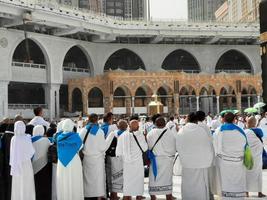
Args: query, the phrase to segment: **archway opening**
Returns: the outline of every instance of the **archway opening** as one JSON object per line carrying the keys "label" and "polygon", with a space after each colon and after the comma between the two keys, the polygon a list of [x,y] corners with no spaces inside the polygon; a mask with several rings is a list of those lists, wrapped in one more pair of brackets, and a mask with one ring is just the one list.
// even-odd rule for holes
{"label": "archway opening", "polygon": [[33,40],[29,39],[24,39],[16,48],[13,55],[12,60],[12,66],[23,67],[28,67],[45,69],[47,64],[44,54],[41,49]]}
{"label": "archway opening", "polygon": [[163,62],[162,67],[164,70],[173,71],[183,71],[189,73],[199,73],[200,71],[200,67],[197,61],[192,54],[184,50],[176,50],[168,55]]}
{"label": "archway opening", "polygon": [[69,49],[69,50],[65,56],[63,63],[63,67],[64,71],[79,72],[84,72],[89,73],[91,72],[90,67],[91,67],[87,57],[86,55],[81,48],[77,46],[73,46],[73,47]]}
{"label": "archway opening", "polygon": [[166,90],[164,89],[166,88],[161,87],[157,90],[157,94],[159,98],[159,99],[163,105],[163,106],[167,106],[168,96],[167,97],[168,94]]}
{"label": "archway opening", "polygon": [[135,107],[145,107],[147,106],[146,102],[147,94],[145,90],[141,87],[140,87],[136,90],[135,95]]}
{"label": "archway opening", "polygon": [[127,49],[120,49],[112,54],[108,59],[105,64],[104,69],[104,71],[115,70],[119,69],[124,70],[136,70],[141,69],[145,70],[145,66],[141,58],[135,53]]}
{"label": "archway opening", "polygon": [[249,73],[253,73],[253,68],[250,61],[248,59],[245,55],[240,52],[236,50],[229,50],[221,56],[216,65],[216,73],[224,72],[229,73],[239,73],[242,71]]}
{"label": "archway opening", "polygon": [[182,87],[179,93],[179,114],[186,115],[191,112],[196,111],[196,93],[194,89],[190,86],[184,86],[186,87]]}
{"label": "archway opening", "polygon": [[88,104],[89,108],[102,108],[104,107],[103,98],[103,94],[101,90],[99,88],[95,87],[91,89],[88,95]]}
{"label": "archway opening", "polygon": [[114,99],[113,104],[114,107],[125,107],[126,105],[126,94],[124,90],[120,87],[116,89],[113,96]]}
{"label": "archway opening", "polygon": [[200,97],[199,104],[199,109],[205,112],[206,113],[215,113],[217,112],[216,107],[216,93],[213,87],[211,86],[206,86],[208,87],[204,87],[200,90],[200,94],[199,99]]}
{"label": "archway opening", "polygon": [[83,110],[82,94],[81,90],[77,88],[75,88],[72,93],[72,112],[82,112]]}

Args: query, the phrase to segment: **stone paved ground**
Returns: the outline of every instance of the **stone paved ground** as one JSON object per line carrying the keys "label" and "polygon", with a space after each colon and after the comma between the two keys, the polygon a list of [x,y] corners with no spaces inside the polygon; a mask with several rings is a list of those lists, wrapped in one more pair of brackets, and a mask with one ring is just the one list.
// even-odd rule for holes
{"label": "stone paved ground", "polygon": [[[173,177],[174,183],[174,191],[173,195],[179,200],[181,199],[181,177],[179,176],[175,176]],[[266,194],[267,194],[267,170],[264,170],[263,173],[263,193]],[[148,179],[145,179],[145,195],[147,198],[145,199],[149,199],[148,190]],[[264,200],[263,199],[267,200],[267,198],[257,198],[256,195],[258,194],[254,193],[254,194],[252,193],[253,196],[249,198],[246,199],[249,200],[260,199]],[[159,199],[165,199],[164,196],[160,196]]]}

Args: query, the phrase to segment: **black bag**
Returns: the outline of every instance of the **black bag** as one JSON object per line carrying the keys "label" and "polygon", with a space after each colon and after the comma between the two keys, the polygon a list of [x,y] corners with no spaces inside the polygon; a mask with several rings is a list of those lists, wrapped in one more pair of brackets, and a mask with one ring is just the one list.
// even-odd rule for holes
{"label": "black bag", "polygon": [[[90,126],[87,130],[86,134],[83,141],[83,146],[84,144],[85,146],[85,143],[89,134],[91,128]],[[83,147],[79,152],[79,155],[82,162],[84,158],[84,153],[83,152],[84,146]]]}
{"label": "black bag", "polygon": [[265,149],[263,149],[262,157],[263,165],[263,169],[267,169],[267,153]]}
{"label": "black bag", "polygon": [[[57,164],[58,160],[57,147],[57,141],[56,142],[55,140],[53,144],[49,146],[47,155],[48,157],[48,162]],[[58,135],[58,132],[55,137],[56,139]],[[68,138],[69,136],[63,139],[63,140]]]}
{"label": "black bag", "polygon": [[143,150],[137,139],[137,138],[134,134],[133,132],[133,136],[138,146],[142,153],[143,162],[144,166],[149,166],[150,164],[150,160],[149,160],[147,152],[149,151],[143,151]]}

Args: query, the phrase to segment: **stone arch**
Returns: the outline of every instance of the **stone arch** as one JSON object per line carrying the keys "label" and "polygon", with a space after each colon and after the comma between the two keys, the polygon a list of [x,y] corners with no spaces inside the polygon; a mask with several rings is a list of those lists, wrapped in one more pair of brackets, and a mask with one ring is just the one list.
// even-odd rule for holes
{"label": "stone arch", "polygon": [[215,72],[218,73],[223,71],[231,73],[234,73],[244,71],[248,73],[254,73],[254,69],[251,61],[246,54],[238,50],[234,49],[231,49],[224,52],[220,56],[216,64],[215,68]]}
{"label": "stone arch", "polygon": [[138,107],[146,107],[153,93],[151,88],[148,86],[144,84],[140,86],[135,90],[135,103],[134,105]]}
{"label": "stone arch", "polygon": [[220,106],[220,110],[231,109],[236,109],[237,103],[236,94],[234,88],[228,85],[227,86],[223,86],[220,90],[220,100],[219,98]]}
{"label": "stone arch", "polygon": [[187,51],[182,49],[178,49],[168,54],[165,58],[163,62],[161,67],[165,70],[171,70],[169,71],[175,70],[194,73],[199,73],[201,68],[200,67],[199,63],[195,56]]}
{"label": "stone arch", "polygon": [[104,67],[104,71],[115,70],[119,69],[124,70],[137,70],[141,68],[141,69],[146,70],[146,68],[144,63],[142,59],[138,54],[133,51],[126,48],[124,48],[116,51],[110,55],[105,63]]}
{"label": "stone arch", "polygon": [[[196,90],[190,85],[185,85],[183,86],[182,86],[179,92],[180,95],[196,95]],[[187,94],[184,94],[186,90]]]}
{"label": "stone arch", "polygon": [[82,93],[82,91],[78,88],[77,87],[73,89],[71,93],[72,97],[72,112],[81,111],[83,111]]}
{"label": "stone arch", "polygon": [[184,85],[186,86],[182,86],[179,92],[179,110],[180,114],[187,114],[191,112],[196,110],[196,91],[193,87],[189,85]]}
{"label": "stone arch", "polygon": [[88,95],[88,107],[91,108],[100,108],[104,107],[104,96],[102,90],[97,87],[94,87],[90,89]]}
{"label": "stone arch", "polygon": [[64,70],[67,71],[72,71],[83,72],[87,72],[91,74],[92,76],[94,73],[94,68],[92,60],[90,56],[84,47],[80,45],[74,45],[70,47],[65,54],[62,65]]}
{"label": "stone arch", "polygon": [[158,88],[157,92],[158,98],[164,106],[167,106],[167,99],[168,91],[163,87],[159,87],[161,88]]}
{"label": "stone arch", "polygon": [[127,94],[124,88],[120,87],[117,87],[114,92],[113,97],[114,101],[113,99],[113,106],[116,107],[124,107],[126,106],[126,102],[125,102]]}

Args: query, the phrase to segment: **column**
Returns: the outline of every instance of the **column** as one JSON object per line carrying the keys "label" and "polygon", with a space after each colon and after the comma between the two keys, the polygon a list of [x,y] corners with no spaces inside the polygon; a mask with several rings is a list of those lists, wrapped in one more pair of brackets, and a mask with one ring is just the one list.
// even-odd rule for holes
{"label": "column", "polygon": [[126,115],[129,116],[131,115],[131,98],[126,97],[128,98],[125,99],[126,109]]}
{"label": "column", "polygon": [[198,112],[199,110],[199,96],[196,96],[196,102],[197,106],[196,104],[197,110]]}
{"label": "column", "polygon": [[73,102],[72,98],[72,94],[73,90],[72,91],[70,87],[68,87],[68,112],[72,112],[72,100]]}
{"label": "column", "polygon": [[248,96],[248,107],[251,107],[251,98],[252,97]]}
{"label": "column", "polygon": [[0,119],[2,119],[4,117],[9,117],[8,108],[8,86],[9,82],[7,81],[0,81]]}
{"label": "column", "polygon": [[113,103],[114,97],[113,99],[113,94],[110,94],[109,101],[109,108],[110,112],[113,112]]}
{"label": "column", "polygon": [[220,112],[220,96],[216,96],[216,102],[217,110],[217,114],[221,113]]}
{"label": "column", "polygon": [[135,111],[134,112],[135,102],[135,97],[133,95],[131,98],[132,103],[131,106],[132,104],[132,109],[131,114],[134,115]]}
{"label": "column", "polygon": [[173,110],[174,114],[179,114],[179,94],[177,93],[178,94],[174,94],[173,97],[174,101]]}
{"label": "column", "polygon": [[189,97],[189,112],[192,112],[192,97]]}
{"label": "column", "polygon": [[88,107],[89,109],[88,100],[88,92],[86,90],[82,90],[82,95],[83,109],[83,115],[88,115]]}
{"label": "column", "polygon": [[59,94],[60,84],[47,84],[49,85],[45,85],[45,95],[46,103],[48,106],[49,113],[49,117],[50,121],[51,121],[56,118],[59,118],[60,114],[59,101]]}
{"label": "column", "polygon": [[261,101],[261,96],[257,96],[258,103],[259,102]]}
{"label": "column", "polygon": [[172,98],[169,98],[168,96],[167,101],[168,113],[171,114],[173,114],[173,110],[172,107],[173,109],[172,102]]}
{"label": "column", "polygon": [[242,109],[241,97],[241,93],[237,93],[239,94],[236,94],[236,98],[237,110],[241,111]]}

